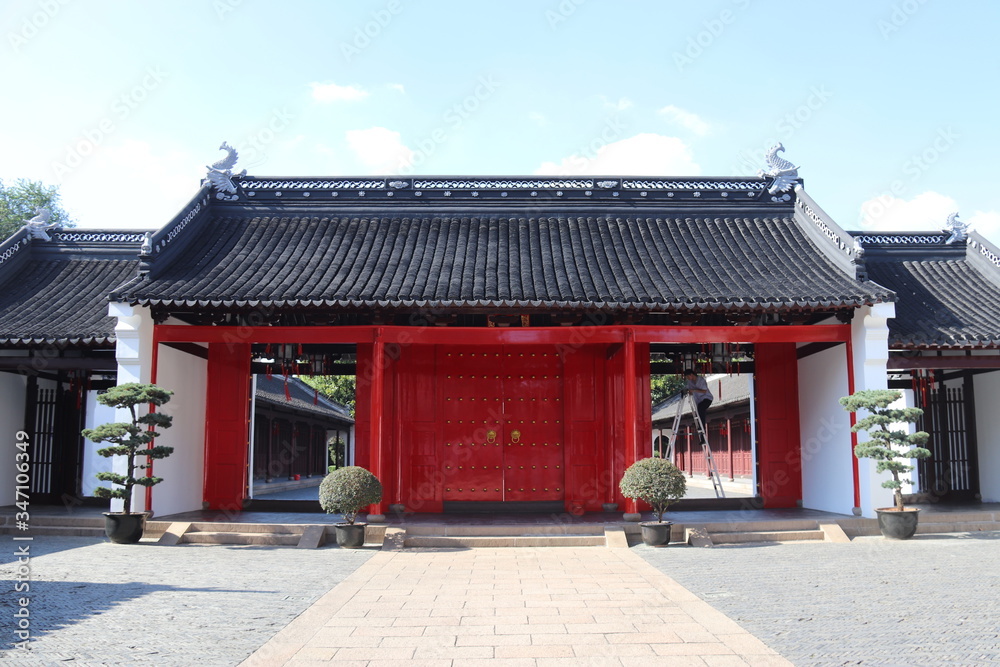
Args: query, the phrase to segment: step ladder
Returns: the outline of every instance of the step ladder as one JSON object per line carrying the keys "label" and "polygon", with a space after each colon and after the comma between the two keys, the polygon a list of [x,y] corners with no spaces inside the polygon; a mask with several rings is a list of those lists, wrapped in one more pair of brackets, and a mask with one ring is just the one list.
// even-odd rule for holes
{"label": "step ladder", "polygon": [[715,464],[708,438],[707,431],[699,416],[693,395],[689,392],[683,392],[677,406],[677,410],[671,432],[664,458],[674,463],[675,446],[685,405],[689,405],[697,432],[705,455],[709,473],[717,498],[725,498],[725,492]]}

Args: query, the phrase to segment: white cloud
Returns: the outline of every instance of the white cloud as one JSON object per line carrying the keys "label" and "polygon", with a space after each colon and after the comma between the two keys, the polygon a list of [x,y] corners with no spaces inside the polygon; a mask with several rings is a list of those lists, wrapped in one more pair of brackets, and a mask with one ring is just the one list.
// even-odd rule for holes
{"label": "white cloud", "polygon": [[533,122],[539,126],[544,126],[548,124],[548,121],[544,114],[536,111],[528,113],[528,118]]}
{"label": "white cloud", "polygon": [[404,84],[394,83],[389,84],[389,88],[398,92],[405,95],[405,89],[403,85]]}
{"label": "white cloud", "polygon": [[602,144],[590,154],[574,154],[558,162],[545,162],[534,173],[541,175],[632,175],[679,176],[700,174],[700,166],[694,162],[691,151],[681,139],[652,133],[644,133],[619,141]]}
{"label": "white cloud", "polygon": [[963,214],[958,203],[954,198],[932,191],[925,191],[912,199],[906,200],[888,195],[880,195],[862,203],[858,228],[865,231],[904,231],[935,232],[944,229],[948,216],[957,210],[960,214],[959,220],[970,224],[970,228],[995,243],[1000,243],[1000,211],[976,211],[971,214]]}
{"label": "white cloud", "polygon": [[394,174],[411,165],[415,153],[402,142],[400,133],[378,126],[362,130],[351,130],[346,133],[346,139],[349,147],[366,168],[372,173],[381,174]]}
{"label": "white cloud", "polygon": [[624,111],[632,107],[633,105],[632,101],[627,98],[621,98],[617,101],[613,101],[603,95],[600,95],[600,99],[604,108],[608,110],[617,112]]}
{"label": "white cloud", "polygon": [[205,165],[218,159],[214,154],[200,158],[180,151],[156,150],[147,142],[128,140],[120,144],[103,146],[94,156],[64,178],[60,188],[64,207],[82,228],[160,228],[176,216],[197,192],[206,170]]}
{"label": "white cloud", "polygon": [[341,101],[359,101],[368,97],[369,93],[358,86],[352,85],[342,86],[332,83],[323,84],[315,82],[309,84],[311,88],[311,95],[314,100],[324,103],[329,103]]}
{"label": "white cloud", "polygon": [[996,245],[1000,245],[1000,212],[996,211],[976,211],[967,219],[970,224],[970,228],[989,240]]}
{"label": "white cloud", "polygon": [[696,114],[685,110],[673,105],[668,105],[657,112],[665,117],[671,122],[686,129],[699,136],[703,136],[709,133],[710,127],[708,123],[702,119]]}
{"label": "white cloud", "polygon": [[861,207],[860,229],[868,231],[937,231],[943,228],[949,214],[958,210],[957,202],[951,197],[932,191],[926,191],[909,200],[901,199],[888,194],[875,197],[863,203]]}

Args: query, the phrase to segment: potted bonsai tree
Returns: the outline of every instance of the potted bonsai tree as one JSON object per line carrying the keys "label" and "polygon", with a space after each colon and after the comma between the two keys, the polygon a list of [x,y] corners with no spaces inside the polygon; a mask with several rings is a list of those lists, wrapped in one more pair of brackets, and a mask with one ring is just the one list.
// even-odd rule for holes
{"label": "potted bonsai tree", "polygon": [[652,507],[657,522],[644,522],[640,524],[644,543],[651,546],[666,546],[669,542],[672,522],[663,522],[663,514],[669,506],[682,498],[686,491],[686,480],[683,472],[668,460],[656,457],[652,457],[637,461],[626,470],[619,484],[620,489],[625,497],[648,502]]}
{"label": "potted bonsai tree", "polygon": [[347,466],[332,471],[322,481],[319,491],[320,506],[329,513],[339,513],[343,515],[344,522],[335,524],[336,540],[339,546],[345,548],[358,548],[364,545],[366,523],[355,523],[357,515],[363,508],[381,501],[383,491],[381,483],[374,474],[364,468],[356,466]]}
{"label": "potted bonsai tree", "polygon": [[915,534],[917,527],[919,508],[904,508],[902,485],[911,481],[899,476],[913,470],[914,466],[905,461],[912,459],[924,459],[931,456],[931,452],[923,447],[930,435],[922,431],[909,434],[906,430],[890,429],[890,425],[900,423],[915,423],[924,412],[918,408],[888,408],[903,395],[896,390],[863,390],[838,400],[848,413],[863,410],[868,413],[852,427],[852,432],[867,431],[871,439],[857,444],[854,454],[859,458],[869,458],[877,461],[876,472],[890,472],[892,479],[883,482],[881,486],[894,491],[894,508],[876,508],[880,529],[884,537],[907,539]]}
{"label": "potted bonsai tree", "polygon": [[[112,422],[81,431],[83,436],[96,443],[108,442],[110,446],[97,450],[98,454],[105,457],[124,456],[126,461],[125,474],[113,472],[100,472],[95,475],[99,480],[113,483],[117,488],[98,487],[95,491],[96,497],[124,499],[123,513],[107,512],[105,526],[106,535],[115,543],[137,543],[142,536],[147,513],[131,513],[132,492],[135,486],[150,487],[162,482],[162,478],[144,475],[143,471],[151,468],[152,460],[165,458],[173,452],[173,448],[165,446],[149,446],[159,434],[155,428],[165,429],[171,427],[172,417],[158,412],[150,412],[140,416],[136,407],[146,404],[160,406],[169,401],[172,392],[151,384],[127,383],[113,387],[97,397],[97,401],[104,405],[118,409],[128,409],[131,416],[131,422]],[[142,458],[146,459],[145,463],[136,462]]]}

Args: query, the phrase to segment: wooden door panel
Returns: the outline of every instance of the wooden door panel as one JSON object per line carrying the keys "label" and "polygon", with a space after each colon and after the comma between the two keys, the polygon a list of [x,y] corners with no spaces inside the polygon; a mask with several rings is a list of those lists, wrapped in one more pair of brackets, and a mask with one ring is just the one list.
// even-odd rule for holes
{"label": "wooden door panel", "polygon": [[502,383],[498,369],[500,360],[499,352],[486,352],[470,347],[456,347],[441,351],[438,360],[438,373],[440,390],[439,403],[443,422],[441,426],[443,493],[443,501],[502,501]]}

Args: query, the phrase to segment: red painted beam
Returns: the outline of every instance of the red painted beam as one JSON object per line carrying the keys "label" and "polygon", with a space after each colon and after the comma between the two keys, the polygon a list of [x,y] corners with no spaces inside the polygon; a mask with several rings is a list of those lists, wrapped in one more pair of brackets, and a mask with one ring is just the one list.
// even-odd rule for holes
{"label": "red painted beam", "polygon": [[383,341],[388,344],[560,344],[573,346],[619,343],[624,341],[626,330],[634,332],[635,343],[711,343],[845,342],[850,336],[850,325],[734,326],[687,327],[675,326],[626,326],[501,328],[475,327],[335,326],[304,326],[280,327],[156,325],[154,337],[157,342],[274,343],[371,343],[374,339],[376,329],[382,331]]}
{"label": "red painted beam", "polygon": [[914,357],[910,358],[895,356],[890,357],[887,363],[887,370],[941,369],[981,369],[1000,368],[1000,353],[996,356],[952,356],[930,357]]}

